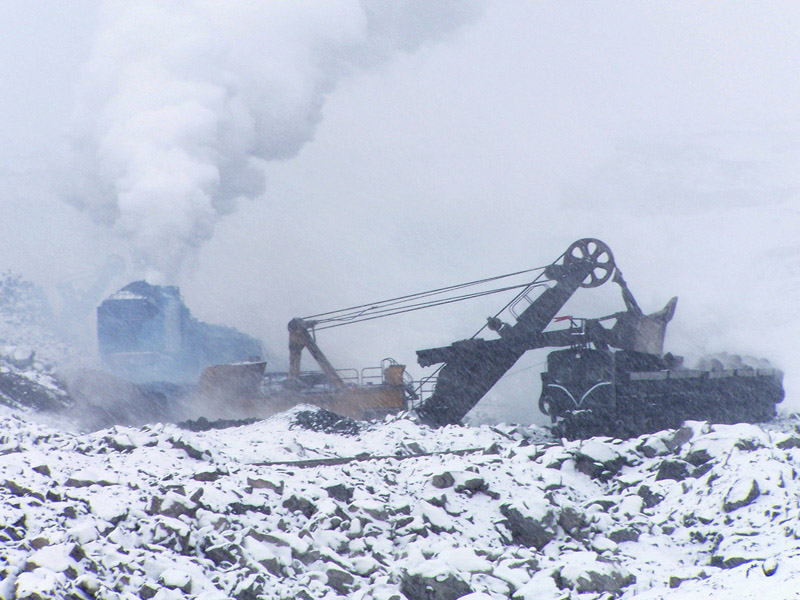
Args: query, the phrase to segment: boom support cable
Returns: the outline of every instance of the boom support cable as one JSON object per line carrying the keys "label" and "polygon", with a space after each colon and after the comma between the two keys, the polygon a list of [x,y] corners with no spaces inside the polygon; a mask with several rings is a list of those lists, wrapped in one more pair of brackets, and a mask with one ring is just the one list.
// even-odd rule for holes
{"label": "boom support cable", "polygon": [[[468,282],[425,291],[374,302],[357,305],[342,309],[320,313],[303,317],[303,320],[313,320],[320,325],[333,321],[344,321],[355,322],[356,318],[379,311],[388,312],[386,316],[396,313],[385,310],[389,307],[396,307],[399,311],[415,301],[464,289],[470,287],[489,283],[499,280],[537,271],[541,271],[546,267],[537,267]],[[458,301],[487,294],[477,293],[477,295],[467,294],[463,296],[450,297],[430,302],[433,307],[441,302]],[[520,285],[507,287],[488,291],[494,293],[524,287]]]}
{"label": "boom support cable", "polygon": [[[505,274],[401,296],[384,300],[356,305],[347,308],[310,315],[301,319],[312,323],[312,330],[318,331],[415,311],[514,290],[520,290],[509,302],[496,312],[493,318],[497,318],[512,305],[523,298],[535,288],[543,285],[546,266],[526,269]],[[538,272],[532,282],[502,287],[440,298],[435,297],[500,280],[535,272]],[[420,380],[415,391],[420,392],[425,384],[435,378],[444,366],[442,363],[434,372]],[[469,338],[474,340],[488,325],[488,320]],[[563,259],[566,253],[562,253],[553,264]]]}
{"label": "boom support cable", "polygon": [[458,296],[431,300],[414,304],[403,305],[398,307],[389,306],[385,308],[365,310],[352,314],[347,314],[318,321],[315,327],[317,331],[381,318],[394,315],[415,311],[495,294],[522,288],[529,288],[529,283],[492,289]]}

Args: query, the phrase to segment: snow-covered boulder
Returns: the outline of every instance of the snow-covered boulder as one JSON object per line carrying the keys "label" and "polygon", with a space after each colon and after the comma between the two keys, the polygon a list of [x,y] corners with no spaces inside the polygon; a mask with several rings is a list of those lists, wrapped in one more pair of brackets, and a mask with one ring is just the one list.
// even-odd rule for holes
{"label": "snow-covered boulder", "polygon": [[724,512],[731,512],[749,504],[755,500],[760,494],[758,483],[754,478],[742,478],[734,483],[728,491],[724,499],[723,508]]}
{"label": "snow-covered boulder", "polygon": [[511,533],[513,542],[528,547],[532,547],[540,550],[557,536],[556,528],[558,521],[558,513],[543,497],[540,501],[530,500],[503,504],[500,508],[501,512],[506,519],[505,523]]}
{"label": "snow-covered boulder", "polygon": [[559,575],[563,586],[570,588],[579,593],[592,592],[606,592],[617,593],[625,587],[630,585],[636,581],[636,577],[630,573],[623,567],[614,563],[600,560],[594,552],[576,552],[568,556],[568,563],[560,570]]}

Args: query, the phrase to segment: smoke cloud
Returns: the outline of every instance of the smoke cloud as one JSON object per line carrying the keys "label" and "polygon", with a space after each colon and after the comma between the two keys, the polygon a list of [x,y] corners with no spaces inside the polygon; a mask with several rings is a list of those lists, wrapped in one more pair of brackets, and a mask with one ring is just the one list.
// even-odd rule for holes
{"label": "smoke cloud", "polygon": [[75,159],[68,200],[126,242],[137,270],[155,282],[175,280],[196,249],[213,236],[215,225],[244,199],[255,199],[265,191],[263,162],[290,159],[314,136],[327,95],[353,70],[378,66],[398,55],[449,35],[477,16],[480,8],[473,2],[409,0],[394,2],[371,0],[265,2],[261,0],[188,0],[173,2],[142,0],[135,2],[105,2],[101,28],[79,86],[72,138]]}

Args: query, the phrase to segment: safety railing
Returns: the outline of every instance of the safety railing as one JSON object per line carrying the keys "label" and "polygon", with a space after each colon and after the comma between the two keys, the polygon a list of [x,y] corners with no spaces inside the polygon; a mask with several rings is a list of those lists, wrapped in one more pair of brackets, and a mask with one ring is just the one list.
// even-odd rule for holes
{"label": "safety railing", "polygon": [[516,307],[523,302],[527,302],[528,305],[532,304],[535,300],[529,296],[536,289],[541,287],[548,288],[547,284],[543,283],[537,283],[531,285],[510,305],[508,309],[515,319],[519,319],[519,314]]}

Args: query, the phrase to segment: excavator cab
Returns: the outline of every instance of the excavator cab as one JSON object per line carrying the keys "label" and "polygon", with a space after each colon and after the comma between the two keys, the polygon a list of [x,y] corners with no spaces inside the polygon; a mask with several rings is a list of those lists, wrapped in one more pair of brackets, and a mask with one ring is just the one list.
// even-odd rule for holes
{"label": "excavator cab", "polygon": [[[590,419],[593,424],[604,418],[609,418],[616,413],[614,388],[615,384],[614,352],[580,347],[551,352],[548,356],[546,369],[542,374],[542,389],[539,402],[541,412],[552,417],[556,421],[569,415],[571,423],[579,423],[585,426],[582,421]],[[587,418],[581,419],[582,413]]]}

